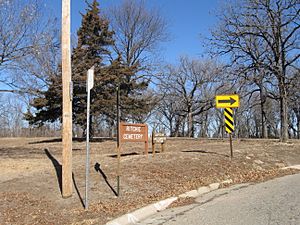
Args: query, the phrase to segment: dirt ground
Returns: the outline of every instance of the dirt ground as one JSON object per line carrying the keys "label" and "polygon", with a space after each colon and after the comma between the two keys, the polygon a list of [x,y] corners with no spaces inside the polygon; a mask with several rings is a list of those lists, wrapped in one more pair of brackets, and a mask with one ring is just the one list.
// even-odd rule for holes
{"label": "dirt ground", "polygon": [[109,140],[97,140],[91,143],[91,161],[90,174],[89,209],[84,211],[85,175],[85,142],[73,141],[73,196],[64,200],[61,195],[61,180],[62,144],[59,139],[50,138],[1,138],[0,143],[0,166],[1,170],[0,183],[0,224],[104,224],[108,221],[130,211],[165,198],[183,193],[194,188],[232,178],[233,183],[254,182],[259,182],[279,176],[297,172],[290,170],[279,170],[279,168],[296,164],[300,164],[300,141],[292,140],[287,143],[281,143],[276,140],[245,140],[241,139],[233,141],[234,155],[233,161],[229,158],[230,153],[228,140],[191,139],[168,139],[164,152],[162,154],[158,145],[154,158],[149,145],[149,155],[143,155],[143,144],[136,143],[123,145],[121,161],[120,196],[116,197],[117,173],[116,142]]}

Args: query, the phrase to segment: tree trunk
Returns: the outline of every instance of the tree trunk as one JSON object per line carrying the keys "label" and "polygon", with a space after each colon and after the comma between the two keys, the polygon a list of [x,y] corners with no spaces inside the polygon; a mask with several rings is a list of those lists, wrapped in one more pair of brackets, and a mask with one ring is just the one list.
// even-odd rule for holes
{"label": "tree trunk", "polygon": [[207,137],[208,129],[208,121],[207,123],[208,117],[208,113],[206,112],[204,112],[204,116],[203,116],[204,118],[201,124],[201,129],[200,133],[201,131],[200,135],[202,138],[206,138]]}
{"label": "tree trunk", "polygon": [[93,138],[94,136],[94,123],[92,114],[90,114],[90,118],[89,127],[90,131],[89,132],[90,138]]}
{"label": "tree trunk", "polygon": [[191,112],[189,110],[188,115],[188,137],[193,137],[193,117]]}
{"label": "tree trunk", "polygon": [[115,128],[114,124],[114,120],[112,119],[110,119],[109,124],[110,128],[109,126],[109,135],[107,135],[111,138],[113,138],[115,133],[117,133],[113,130],[116,130],[113,128]]}
{"label": "tree trunk", "polygon": [[259,138],[260,136],[260,122],[258,118],[257,119],[255,115],[254,117],[255,127],[255,138]]}
{"label": "tree trunk", "polygon": [[297,138],[300,139],[300,117],[297,116]]}
{"label": "tree trunk", "polygon": [[186,121],[186,117],[185,117],[182,122],[181,133],[181,137],[185,137],[185,129]]}
{"label": "tree trunk", "polygon": [[175,121],[175,124],[174,137],[178,137],[179,136],[180,122],[181,122],[179,118],[178,117]]}
{"label": "tree trunk", "polygon": [[168,120],[169,124],[170,132],[170,136],[173,137],[174,135],[173,126],[172,119],[170,119]]}
{"label": "tree trunk", "polygon": [[261,111],[261,137],[264,138],[268,138],[268,134],[266,120],[266,115],[265,108],[266,96],[262,88],[264,87],[260,87],[260,95]]}
{"label": "tree trunk", "polygon": [[281,133],[280,132],[281,137],[280,138],[281,142],[287,142],[288,138],[288,122],[287,97],[287,93],[286,88],[283,81],[282,80],[279,86],[280,98],[280,111],[281,125],[280,129]]}

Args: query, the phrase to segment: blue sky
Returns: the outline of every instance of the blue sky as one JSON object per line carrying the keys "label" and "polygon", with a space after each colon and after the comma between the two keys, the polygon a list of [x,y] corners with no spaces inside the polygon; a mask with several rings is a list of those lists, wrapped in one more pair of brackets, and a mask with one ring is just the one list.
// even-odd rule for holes
{"label": "blue sky", "polygon": [[[171,36],[170,41],[162,44],[162,57],[168,62],[174,62],[178,59],[180,55],[188,55],[192,57],[198,57],[203,56],[204,50],[200,41],[200,34],[204,36],[209,35],[209,29],[217,22],[214,15],[215,9],[216,11],[221,0],[145,0],[150,7],[155,7],[159,9],[169,24],[169,29]],[[72,8],[71,16],[72,22],[72,33],[75,34],[81,22],[81,16],[78,12],[85,12],[86,4],[84,0],[71,0]],[[61,14],[61,0],[45,0],[47,9],[55,13],[58,18]],[[99,0],[100,8],[104,9],[112,5],[120,4],[121,0]]]}

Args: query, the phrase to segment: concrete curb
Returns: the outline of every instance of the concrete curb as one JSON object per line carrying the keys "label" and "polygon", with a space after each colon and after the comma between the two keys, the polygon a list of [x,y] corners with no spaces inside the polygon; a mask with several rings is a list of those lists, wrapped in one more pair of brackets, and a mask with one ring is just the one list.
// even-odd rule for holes
{"label": "concrete curb", "polygon": [[294,166],[290,166],[281,168],[282,170],[291,169],[295,169],[300,170],[300,165],[292,165]]}
{"label": "concrete curb", "polygon": [[167,208],[170,204],[178,199],[178,197],[173,197],[166,199],[153,204],[151,204],[142,208],[138,209],[131,213],[126,214],[107,223],[105,224],[108,225],[124,225],[135,224],[150,216]]}
{"label": "concrete curb", "polygon": [[106,223],[106,225],[129,225],[136,224],[141,221],[155,214],[156,213],[164,210],[171,204],[179,198],[183,198],[190,197],[195,198],[200,196],[206,193],[216,190],[220,187],[221,184],[229,184],[233,182],[231,179],[224,181],[220,183],[213,183],[207,186],[204,186],[200,187],[196,190],[192,190],[179,195],[175,197],[171,197],[161,201],[157,202],[136,210],[130,213],[124,215]]}
{"label": "concrete curb", "polygon": [[[230,179],[226,180],[222,181],[224,182],[208,184],[208,186],[204,186],[200,187],[197,189],[186,192],[175,197],[171,197],[153,204],[151,204],[142,208],[136,210],[130,213],[126,214],[107,223],[105,224],[108,225],[131,225],[136,224],[145,219],[153,215],[158,212],[165,210],[168,206],[179,198],[184,198],[188,197],[195,198],[215,190],[219,189],[220,185],[223,184],[230,184],[234,182]],[[280,168],[284,170],[287,169],[296,169],[300,170],[300,165],[292,165],[294,166],[291,166]]]}

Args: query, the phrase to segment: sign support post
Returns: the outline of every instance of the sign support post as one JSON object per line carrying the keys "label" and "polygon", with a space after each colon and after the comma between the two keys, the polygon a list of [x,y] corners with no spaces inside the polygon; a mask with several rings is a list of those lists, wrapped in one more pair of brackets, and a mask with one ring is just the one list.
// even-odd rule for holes
{"label": "sign support post", "polygon": [[86,167],[85,186],[85,209],[88,209],[88,200],[89,182],[89,176],[90,158],[90,152],[89,139],[90,121],[90,91],[93,87],[94,75],[94,66],[88,70],[87,75],[87,85],[86,89],[87,93],[87,119],[86,138]]}
{"label": "sign support post", "polygon": [[161,152],[164,152],[164,143],[162,141],[161,146]]}
{"label": "sign support post", "polygon": [[231,156],[231,160],[233,157],[233,152],[232,139],[232,135],[230,132],[229,136],[230,140],[230,148]]}
{"label": "sign support post", "polygon": [[120,163],[121,159],[120,148],[120,105],[119,107],[120,101],[120,94],[119,85],[117,88],[117,161],[117,192],[118,198],[120,195]]}
{"label": "sign support post", "polygon": [[148,139],[148,125],[146,131],[145,129],[145,134],[147,137],[144,143],[145,143],[145,153],[148,157],[148,142],[149,144]]}
{"label": "sign support post", "polygon": [[152,154],[153,158],[155,155],[155,140],[154,142],[155,132],[153,127],[152,134]]}

